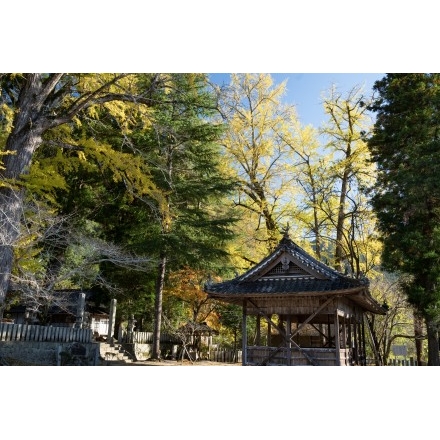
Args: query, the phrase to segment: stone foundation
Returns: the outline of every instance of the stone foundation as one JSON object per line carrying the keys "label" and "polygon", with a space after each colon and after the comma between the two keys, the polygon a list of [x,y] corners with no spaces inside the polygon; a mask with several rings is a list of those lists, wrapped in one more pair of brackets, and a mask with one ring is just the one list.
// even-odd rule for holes
{"label": "stone foundation", "polygon": [[0,355],[8,365],[39,366],[91,366],[100,365],[99,356],[99,343],[89,343],[67,342],[63,343],[57,342],[14,341],[0,341]]}

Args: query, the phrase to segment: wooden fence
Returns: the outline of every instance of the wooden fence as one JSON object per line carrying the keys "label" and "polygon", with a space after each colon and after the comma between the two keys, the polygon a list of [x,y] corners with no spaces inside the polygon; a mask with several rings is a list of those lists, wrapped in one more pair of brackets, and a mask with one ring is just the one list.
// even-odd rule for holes
{"label": "wooden fence", "polygon": [[[130,332],[120,329],[118,337],[118,342],[123,343],[149,344],[153,344],[153,332],[136,332],[138,331]],[[160,338],[160,342],[163,343],[182,344],[182,341],[178,338],[170,334],[161,331]]]}
{"label": "wooden fence", "polygon": [[209,349],[209,360],[214,362],[231,363],[242,363],[242,350],[220,349]]}
{"label": "wooden fence", "polygon": [[[208,359],[213,362],[232,363],[242,363],[242,354],[241,350],[221,349],[216,349],[210,348],[209,350]],[[153,344],[153,332],[128,332],[125,330],[120,329],[118,337],[118,343],[139,344]],[[164,344],[182,345],[182,341],[177,337],[171,334],[165,332],[161,332],[160,337],[160,342]]]}
{"label": "wooden fence", "polygon": [[84,343],[93,342],[93,334],[91,329],[84,329],[68,327],[52,327],[24,324],[20,324],[0,323],[0,341],[22,341],[45,342],[80,342]]}
{"label": "wooden fence", "polygon": [[408,358],[410,359],[399,359],[395,358],[391,359],[388,360],[388,366],[417,366],[417,360],[416,360],[412,357]]}

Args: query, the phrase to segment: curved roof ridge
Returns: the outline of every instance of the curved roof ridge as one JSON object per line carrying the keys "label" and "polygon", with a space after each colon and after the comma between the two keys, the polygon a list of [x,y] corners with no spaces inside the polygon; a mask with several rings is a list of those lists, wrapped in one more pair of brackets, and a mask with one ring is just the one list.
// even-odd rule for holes
{"label": "curved roof ridge", "polygon": [[320,261],[307,252],[293,241],[289,238],[283,237],[281,243],[291,251],[295,257],[302,261],[306,260],[307,263],[311,263],[312,268],[320,272],[324,273],[331,278],[345,277],[348,278],[353,279],[355,278],[348,277],[332,268],[326,264]]}
{"label": "curved roof ridge", "polygon": [[285,233],[277,246],[272,253],[267,256],[253,267],[241,275],[230,281],[242,282],[251,278],[266,267],[272,262],[278,258],[281,253],[286,252],[290,253],[295,258],[299,260],[304,264],[314,270],[332,279],[342,278],[362,284],[368,283],[368,280],[363,281],[343,274],[318,260],[299,246]]}

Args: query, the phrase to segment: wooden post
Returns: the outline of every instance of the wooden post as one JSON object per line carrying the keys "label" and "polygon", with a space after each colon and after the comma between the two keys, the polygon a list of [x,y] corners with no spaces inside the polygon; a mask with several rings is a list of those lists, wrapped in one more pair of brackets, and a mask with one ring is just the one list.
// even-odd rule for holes
{"label": "wooden post", "polygon": [[344,350],[344,366],[348,365],[347,360],[348,362],[347,353],[347,315],[348,314],[344,313],[342,324],[341,335],[342,338],[341,342],[341,346],[340,348]]}
{"label": "wooden post", "polygon": [[261,322],[260,315],[257,315],[256,318],[256,345],[259,346],[261,345]]}
{"label": "wooden post", "polygon": [[269,319],[267,326],[267,346],[271,346],[271,337],[272,327],[271,323],[272,315],[269,315]]}
{"label": "wooden post", "polygon": [[346,349],[347,347],[347,316],[348,315],[344,314],[343,324],[342,331],[342,344],[341,348]]}
{"label": "wooden post", "polygon": [[291,338],[291,316],[287,314],[286,321],[286,337],[287,365],[290,366],[291,364],[291,349],[292,345]]}
{"label": "wooden post", "polygon": [[359,338],[358,326],[357,317],[355,313],[355,321],[353,331],[354,329],[354,345],[355,355],[354,360],[356,365],[359,365],[359,350],[360,352],[358,340]]}
{"label": "wooden post", "polygon": [[348,334],[347,339],[348,337],[348,346],[350,357],[350,362],[352,366],[354,364],[353,359],[353,345],[352,326],[352,314],[350,314],[348,325]]}
{"label": "wooden post", "polygon": [[339,320],[338,311],[336,308],[334,319],[334,329],[335,327],[334,336],[336,355],[336,365],[340,367],[340,346],[339,325]]}
{"label": "wooden post", "polygon": [[365,336],[363,332],[362,327],[363,323],[358,323],[358,330],[359,346],[360,354],[359,359],[360,365],[365,365],[365,357],[366,357],[364,345],[364,338]]}
{"label": "wooden post", "polygon": [[117,299],[112,299],[111,302],[110,307],[109,322],[107,339],[107,343],[113,345],[114,341],[113,335],[115,326],[116,310]]}
{"label": "wooden post", "polygon": [[242,364],[244,367],[247,363],[247,305],[247,301],[243,299],[243,304],[242,325]]}
{"label": "wooden post", "polygon": [[361,326],[362,334],[361,332],[362,338],[362,342],[363,360],[362,365],[366,366],[367,365],[366,356],[366,343],[365,332],[365,328],[363,316],[362,314],[362,322]]}

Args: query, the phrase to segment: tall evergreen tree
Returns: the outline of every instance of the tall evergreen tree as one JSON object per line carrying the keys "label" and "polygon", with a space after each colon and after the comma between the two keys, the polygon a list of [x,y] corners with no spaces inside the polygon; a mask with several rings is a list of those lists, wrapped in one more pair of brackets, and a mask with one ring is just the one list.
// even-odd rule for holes
{"label": "tall evergreen tree", "polygon": [[439,365],[440,281],[440,179],[440,74],[413,73],[411,74],[388,74],[373,86],[377,96],[370,108],[378,114],[373,133],[368,142],[372,157],[378,168],[378,177],[372,198],[372,203],[377,215],[384,245],[383,256],[383,264],[386,269],[410,275],[403,286],[410,302],[423,317],[426,323],[428,339],[428,365]]}
{"label": "tall evergreen tree", "polygon": [[221,203],[233,187],[233,183],[222,175],[220,166],[221,158],[218,142],[224,126],[213,122],[212,117],[215,106],[214,96],[208,91],[206,76],[202,74],[169,74],[168,89],[157,92],[154,97],[156,114],[152,122],[152,129],[140,130],[137,136],[133,137],[133,146],[151,165],[154,183],[165,196],[165,203],[155,205],[154,214],[143,228],[144,239],[138,242],[158,259],[155,295],[155,303],[154,336],[152,358],[160,358],[159,346],[161,327],[163,289],[168,268],[181,269],[186,265],[196,269],[205,269],[218,267],[226,256],[224,244],[232,236],[230,228],[233,220]]}

